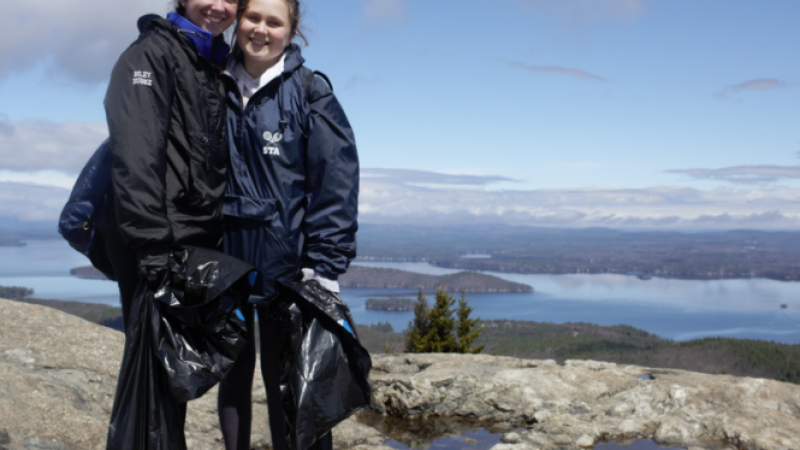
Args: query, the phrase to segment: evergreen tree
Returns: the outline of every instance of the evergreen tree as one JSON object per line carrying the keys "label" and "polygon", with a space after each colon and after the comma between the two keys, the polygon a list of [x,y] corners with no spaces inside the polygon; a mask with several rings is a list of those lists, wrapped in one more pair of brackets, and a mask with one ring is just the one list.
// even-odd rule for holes
{"label": "evergreen tree", "polygon": [[[466,293],[462,291],[461,299],[458,303],[458,309],[454,311],[453,307],[456,301],[454,296],[446,291],[444,286],[440,286],[435,292],[435,303],[431,309],[424,292],[420,289],[414,311],[414,318],[403,332],[406,336],[406,342],[405,353],[479,353],[484,349],[483,345],[471,349],[473,343],[479,336],[484,327],[476,327],[479,319],[469,319],[473,308],[469,307],[466,300]],[[452,317],[456,313],[457,321]]]}
{"label": "evergreen tree", "polygon": [[457,353],[470,353],[475,354],[479,353],[484,349],[485,345],[481,345],[471,349],[472,344],[479,336],[484,327],[475,327],[481,318],[470,319],[470,315],[474,308],[468,306],[466,299],[466,293],[462,289],[461,298],[458,302],[458,307],[456,314],[458,319],[456,329],[458,339],[457,348]]}
{"label": "evergreen tree", "polygon": [[427,346],[425,339],[428,333],[430,326],[430,320],[429,316],[430,310],[427,299],[421,287],[418,292],[417,301],[414,310],[414,317],[404,332],[406,336],[406,343],[405,352],[412,353],[424,353]]}
{"label": "evergreen tree", "polygon": [[445,290],[444,286],[440,286],[435,292],[435,303],[428,315],[430,320],[428,333],[425,335],[424,342],[423,352],[428,353],[433,352],[440,353],[455,352],[457,348],[456,341],[453,331],[455,324],[453,317],[453,306],[455,302],[455,298]]}

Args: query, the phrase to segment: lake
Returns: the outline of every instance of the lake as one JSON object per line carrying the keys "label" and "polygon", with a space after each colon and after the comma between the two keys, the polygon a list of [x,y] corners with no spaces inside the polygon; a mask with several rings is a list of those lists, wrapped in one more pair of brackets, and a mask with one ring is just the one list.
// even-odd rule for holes
{"label": "lake", "polygon": [[[720,336],[769,340],[793,344],[800,343],[800,283],[757,279],[699,281],[654,278],[646,281],[623,275],[534,275],[490,273],[501,278],[530,285],[536,290],[532,293],[510,294],[469,294],[467,298],[475,316],[487,319],[530,320],[560,323],[567,322],[588,322],[603,325],[627,324],[667,338],[685,340],[711,336]],[[29,287],[35,290],[34,297],[119,305],[116,282],[79,279],[68,274],[70,268],[89,264],[88,260],[62,241],[29,241],[25,247],[0,247],[0,285]],[[340,294],[350,307],[355,321],[360,324],[391,323],[397,332],[405,328],[413,316],[411,312],[386,312],[365,310],[366,298],[400,294],[416,297],[416,291],[376,289],[347,289]],[[456,271],[431,266],[425,263],[356,263],[364,266],[393,268],[428,274],[448,274]],[[789,309],[781,309],[780,304],[786,304]]]}

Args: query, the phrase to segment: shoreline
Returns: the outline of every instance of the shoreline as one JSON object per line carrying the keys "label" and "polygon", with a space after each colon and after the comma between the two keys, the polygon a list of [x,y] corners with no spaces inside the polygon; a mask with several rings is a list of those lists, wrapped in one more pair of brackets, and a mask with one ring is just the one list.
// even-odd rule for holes
{"label": "shoreline", "polygon": [[714,281],[737,280],[766,280],[784,283],[800,282],[800,280],[763,277],[743,277],[739,276],[705,277],[674,276],[633,270],[621,271],[533,271],[523,272],[508,270],[487,270],[483,269],[455,267],[439,263],[423,258],[418,259],[404,258],[396,260],[390,257],[368,257],[368,260],[357,258],[352,261],[351,265],[358,265],[366,267],[380,267],[373,264],[426,264],[433,268],[451,270],[455,272],[470,272],[488,274],[500,273],[507,275],[548,275],[552,276],[573,275],[614,275],[637,278],[644,282],[653,279],[692,281]]}

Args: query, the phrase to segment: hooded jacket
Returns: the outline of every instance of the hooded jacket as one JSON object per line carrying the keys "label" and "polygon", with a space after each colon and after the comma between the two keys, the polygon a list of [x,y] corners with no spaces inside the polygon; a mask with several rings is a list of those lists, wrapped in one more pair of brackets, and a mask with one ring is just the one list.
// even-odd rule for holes
{"label": "hooded jacket", "polygon": [[[221,247],[223,219],[222,208],[227,172],[227,151],[224,140],[225,128],[224,90],[220,81],[220,68],[210,62],[195,43],[201,35],[197,31],[182,28],[167,20],[153,14],[139,19],[140,36],[120,57],[113,70],[105,101],[110,136],[108,144],[111,155],[111,189],[109,197],[109,226],[115,226],[130,249],[138,252],[140,263],[149,256],[167,255],[170,247],[186,245],[213,248]],[[204,51],[211,54],[227,52]]]}
{"label": "hooded jacket", "polygon": [[[255,266],[263,274],[263,285],[254,287],[254,294],[269,298],[275,295],[275,281],[290,282],[298,277],[302,268],[310,268],[326,279],[335,280],[345,271],[356,254],[357,209],[359,182],[359,165],[353,132],[341,106],[327,84],[319,78],[308,78],[313,73],[306,68],[299,47],[293,44],[286,49],[283,72],[254,93],[243,109],[242,96],[235,80],[228,76],[223,77],[227,93],[227,118],[230,167],[224,205],[225,217],[224,247],[226,252]],[[307,91],[305,85],[308,79],[313,80]]]}

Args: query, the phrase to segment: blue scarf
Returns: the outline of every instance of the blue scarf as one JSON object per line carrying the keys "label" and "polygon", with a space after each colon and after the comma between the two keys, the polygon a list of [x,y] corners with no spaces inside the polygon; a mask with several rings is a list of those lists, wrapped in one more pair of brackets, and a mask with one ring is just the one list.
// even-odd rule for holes
{"label": "blue scarf", "polygon": [[186,35],[194,44],[203,57],[210,61],[218,63],[224,59],[231,50],[221,35],[216,38],[209,32],[200,28],[182,16],[174,12],[167,13],[167,19],[181,29],[187,31]]}

